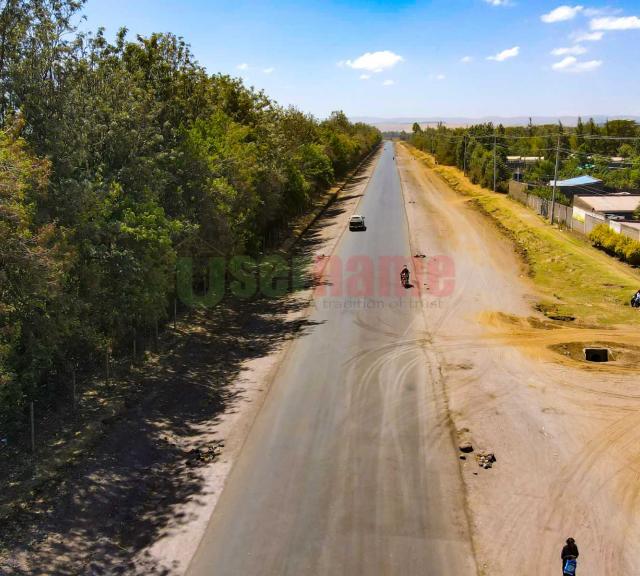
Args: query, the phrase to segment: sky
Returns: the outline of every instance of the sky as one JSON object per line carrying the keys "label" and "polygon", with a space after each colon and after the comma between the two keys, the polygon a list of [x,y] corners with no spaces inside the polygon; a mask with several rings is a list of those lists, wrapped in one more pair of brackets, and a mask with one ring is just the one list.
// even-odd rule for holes
{"label": "sky", "polygon": [[640,0],[569,3],[541,0],[319,0],[315,1],[267,0],[87,0],[81,29],[90,30],[104,27],[110,38],[123,26],[129,29],[131,38],[156,32],[171,32],[186,39],[199,63],[211,73],[223,73],[242,78],[246,84],[262,90],[282,105],[291,105],[322,118],[338,108],[352,117],[411,118],[430,117],[640,115]]}

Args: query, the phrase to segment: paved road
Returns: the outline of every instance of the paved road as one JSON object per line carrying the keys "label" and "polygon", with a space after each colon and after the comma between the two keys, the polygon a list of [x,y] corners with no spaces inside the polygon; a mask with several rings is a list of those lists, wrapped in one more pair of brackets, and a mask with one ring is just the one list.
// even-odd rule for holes
{"label": "paved road", "polygon": [[[416,295],[381,295],[379,286],[385,276],[377,260],[390,255],[408,260],[410,251],[403,196],[391,144],[387,142],[357,211],[366,216],[367,232],[346,232],[335,250],[344,265],[344,293],[318,298],[310,319],[318,324],[292,345],[250,433],[188,572],[190,576],[244,576],[471,575],[476,574],[469,538],[456,452],[443,403],[439,366],[425,341],[426,325]],[[353,281],[350,291],[345,280],[354,274],[348,266],[365,269],[372,262],[375,288],[363,297],[354,297],[362,285]],[[328,281],[335,293],[340,282],[336,273]],[[397,283],[395,270],[391,287],[395,291]]]}

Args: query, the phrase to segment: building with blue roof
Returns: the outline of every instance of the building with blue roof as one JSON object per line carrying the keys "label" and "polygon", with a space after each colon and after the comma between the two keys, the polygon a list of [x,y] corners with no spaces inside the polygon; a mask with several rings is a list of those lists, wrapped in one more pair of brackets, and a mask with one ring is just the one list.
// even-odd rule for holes
{"label": "building with blue roof", "polygon": [[[577,194],[602,194],[604,190],[603,181],[588,175],[584,175],[578,177],[557,181],[556,185],[566,197],[571,197]],[[551,179],[549,186],[553,187],[555,181]]]}

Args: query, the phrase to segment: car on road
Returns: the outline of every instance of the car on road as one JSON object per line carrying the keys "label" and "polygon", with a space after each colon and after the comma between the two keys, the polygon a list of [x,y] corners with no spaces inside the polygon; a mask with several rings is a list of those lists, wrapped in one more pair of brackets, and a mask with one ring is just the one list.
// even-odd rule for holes
{"label": "car on road", "polygon": [[360,230],[366,230],[365,219],[362,215],[352,215],[349,221],[349,230],[353,231]]}

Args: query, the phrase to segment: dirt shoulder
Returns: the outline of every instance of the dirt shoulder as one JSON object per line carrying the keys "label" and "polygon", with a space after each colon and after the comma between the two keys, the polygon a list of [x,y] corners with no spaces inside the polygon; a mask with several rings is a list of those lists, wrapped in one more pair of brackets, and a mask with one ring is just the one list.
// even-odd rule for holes
{"label": "dirt shoulder", "polygon": [[[447,168],[435,168],[429,159],[398,144],[399,167],[405,191],[412,242],[417,253],[448,256],[455,264],[455,288],[451,297],[437,298],[424,293],[424,305],[429,327],[425,343],[437,354],[446,386],[447,405],[459,440],[470,440],[475,450],[460,461],[480,574],[496,576],[511,574],[514,566],[527,575],[558,572],[560,551],[565,538],[574,536],[581,550],[579,569],[582,574],[630,574],[639,572],[640,503],[636,481],[637,451],[633,449],[640,426],[640,396],[637,392],[637,364],[621,360],[600,366],[584,362],[579,353],[585,344],[602,342],[637,343],[639,334],[631,308],[624,306],[621,295],[637,282],[637,272],[590,248],[586,243],[551,227],[507,198],[474,188]],[[591,297],[600,294],[603,301],[587,307],[580,286],[593,273],[597,276]],[[495,454],[497,460],[489,470],[480,466],[475,456],[482,450]],[[574,315],[575,321],[563,322],[549,318],[558,314]]]}
{"label": "dirt shoulder", "polygon": [[538,307],[546,316],[574,318],[577,324],[604,327],[616,325],[640,325],[640,315],[630,309],[629,300],[640,285],[640,271],[616,260],[591,246],[585,238],[550,225],[534,212],[503,194],[497,194],[473,184],[456,168],[434,164],[433,157],[412,148],[410,153],[419,161],[425,163],[453,189],[468,198],[470,204],[488,215],[513,242],[517,250],[528,266],[528,270],[540,295]]}
{"label": "dirt shoulder", "polygon": [[[146,363],[119,377],[107,418],[99,411],[100,426],[93,443],[75,444],[76,458],[63,465],[51,486],[41,485],[3,527],[0,555],[0,574],[60,575],[109,574],[182,574],[195,550],[250,427],[269,389],[272,375],[287,352],[290,342],[306,329],[311,292],[309,287],[281,299],[226,302],[210,310],[194,312],[162,336],[156,353],[149,354]],[[288,247],[295,256],[314,259],[331,253],[362,193],[378,157],[375,153],[343,187],[330,192],[325,199],[335,198],[328,208],[299,226],[304,235],[294,247]]]}

